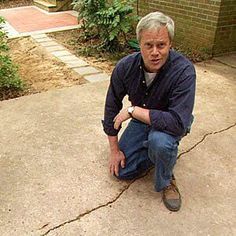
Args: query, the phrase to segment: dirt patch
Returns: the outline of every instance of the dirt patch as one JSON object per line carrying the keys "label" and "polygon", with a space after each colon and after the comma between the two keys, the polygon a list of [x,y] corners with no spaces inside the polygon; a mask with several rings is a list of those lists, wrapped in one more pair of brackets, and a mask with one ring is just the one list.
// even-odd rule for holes
{"label": "dirt patch", "polygon": [[47,52],[45,49],[35,42],[29,37],[24,38],[20,38],[9,41],[11,59],[13,59],[14,63],[18,64],[19,68],[19,73],[21,78],[25,83],[27,87],[26,92],[25,90],[24,95],[34,93],[50,90],[50,89],[66,87],[74,85],[82,84],[86,82],[82,77],[69,68],[62,62],[58,60]]}
{"label": "dirt patch", "polygon": [[19,7],[33,5],[33,0],[0,0],[0,9],[4,9],[8,8]]}

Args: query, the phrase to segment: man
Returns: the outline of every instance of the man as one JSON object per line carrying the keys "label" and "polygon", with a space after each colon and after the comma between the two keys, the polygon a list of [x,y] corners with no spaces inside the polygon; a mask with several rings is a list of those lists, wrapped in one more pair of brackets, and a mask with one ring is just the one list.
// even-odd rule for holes
{"label": "man", "polygon": [[[192,120],[192,112],[194,103],[196,74],[192,63],[180,54],[171,49],[171,45],[174,37],[174,23],[172,19],[160,12],[153,12],[142,18],[137,26],[136,32],[141,51],[127,56],[119,61],[112,74],[105,105],[105,115],[103,123],[105,133],[107,134],[111,151],[109,165],[110,173],[120,179],[131,179],[136,177],[149,168],[154,165],[155,169],[155,190],[162,193],[163,202],[168,209],[172,211],[179,211],[181,204],[181,196],[178,189],[172,172],[176,162],[179,141],[187,132]],[[129,119],[131,120],[122,135],[119,141],[117,136],[123,122]],[[127,95],[132,105],[130,107],[122,109],[122,101],[125,95]]]}

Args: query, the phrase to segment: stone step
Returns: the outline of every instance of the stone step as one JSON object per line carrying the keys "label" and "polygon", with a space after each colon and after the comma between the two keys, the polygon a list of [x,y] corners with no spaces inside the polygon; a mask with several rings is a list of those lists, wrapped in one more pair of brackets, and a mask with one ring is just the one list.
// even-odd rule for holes
{"label": "stone step", "polygon": [[57,5],[57,0],[43,0],[54,5]]}
{"label": "stone step", "polygon": [[39,7],[39,8],[49,12],[51,12],[55,11],[55,10],[57,6],[54,4],[50,3],[46,1],[40,0],[34,0],[33,2],[35,6]]}
{"label": "stone step", "polygon": [[71,2],[72,4],[72,0],[34,0],[34,5],[35,5],[40,8],[49,12],[54,12],[67,10],[71,10],[72,9]]}
{"label": "stone step", "polygon": [[66,66],[70,68],[79,75],[84,77],[84,79],[92,83],[110,79],[109,75],[89,65],[87,62],[72,54],[65,48],[54,40],[46,35],[47,34],[36,34],[31,36],[32,38],[33,39],[43,47],[51,54],[64,63],[65,63]]}

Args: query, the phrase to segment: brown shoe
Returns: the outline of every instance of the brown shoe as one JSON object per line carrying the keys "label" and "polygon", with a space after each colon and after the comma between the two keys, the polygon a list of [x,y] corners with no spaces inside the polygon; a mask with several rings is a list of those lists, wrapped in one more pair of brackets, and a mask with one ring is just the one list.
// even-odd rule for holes
{"label": "brown shoe", "polygon": [[174,178],[171,181],[170,185],[164,188],[162,192],[162,198],[165,206],[171,211],[178,211],[180,209],[181,205],[181,196],[178,189],[176,185],[176,182]]}

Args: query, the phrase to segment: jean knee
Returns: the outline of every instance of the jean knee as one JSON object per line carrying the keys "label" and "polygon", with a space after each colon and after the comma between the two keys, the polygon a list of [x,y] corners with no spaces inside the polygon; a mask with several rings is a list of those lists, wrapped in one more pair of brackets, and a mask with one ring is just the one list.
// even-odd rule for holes
{"label": "jean knee", "polygon": [[149,158],[150,156],[151,160],[157,156],[163,156],[170,155],[177,150],[178,144],[178,139],[175,138],[175,137],[163,132],[157,131],[151,131],[148,138]]}
{"label": "jean knee", "polygon": [[163,132],[155,131],[151,132],[150,131],[148,142],[149,148],[156,150],[165,151],[165,150],[167,151],[176,148],[175,141],[172,137],[172,136]]}
{"label": "jean knee", "polygon": [[137,178],[138,173],[134,172],[130,172],[126,169],[120,168],[119,171],[118,176],[115,175],[116,178],[120,180],[131,180],[135,178],[136,176]]}

